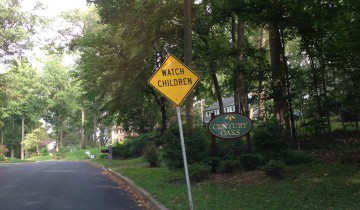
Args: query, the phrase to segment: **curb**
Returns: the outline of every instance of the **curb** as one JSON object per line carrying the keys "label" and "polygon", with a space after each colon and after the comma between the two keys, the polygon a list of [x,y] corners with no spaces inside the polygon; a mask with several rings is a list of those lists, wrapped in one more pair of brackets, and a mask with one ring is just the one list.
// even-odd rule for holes
{"label": "curb", "polygon": [[149,205],[150,209],[155,210],[169,210],[165,206],[158,201],[148,192],[142,188],[138,186],[130,179],[129,178],[122,175],[120,173],[116,172],[111,169],[107,168],[102,165],[98,164],[99,163],[89,162],[92,164],[96,165],[100,167],[105,171],[106,171],[117,178],[118,178],[125,183],[128,187],[139,195],[140,195],[143,200]]}

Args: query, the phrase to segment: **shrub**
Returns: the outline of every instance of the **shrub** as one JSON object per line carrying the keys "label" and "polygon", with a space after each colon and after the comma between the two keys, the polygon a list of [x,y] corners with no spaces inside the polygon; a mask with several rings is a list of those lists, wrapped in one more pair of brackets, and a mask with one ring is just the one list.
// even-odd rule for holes
{"label": "shrub", "polygon": [[281,158],[282,154],[288,149],[288,144],[290,137],[288,133],[280,123],[276,120],[269,120],[262,123],[255,127],[253,131],[253,135],[252,139],[254,144],[254,148],[256,152],[262,155],[267,159],[277,159]]}
{"label": "shrub", "polygon": [[49,154],[48,151],[48,149],[44,147],[42,148],[41,148],[40,152],[40,156],[44,156]]}
{"label": "shrub", "polygon": [[53,153],[53,158],[59,160],[65,157],[64,154],[58,151],[57,151]]}
{"label": "shrub", "polygon": [[273,177],[280,178],[284,169],[285,165],[285,163],[281,161],[277,160],[270,160],[263,168],[267,174],[268,176]]}
{"label": "shrub", "polygon": [[[199,127],[193,128],[189,126],[184,126],[184,140],[186,149],[186,153],[188,164],[190,165],[195,163],[204,162],[209,158],[210,150],[210,137],[206,134],[208,133],[205,128]],[[176,169],[183,168],[183,161],[179,130],[178,125],[172,125],[162,136],[164,144],[164,150],[163,158],[167,166],[171,169]]]}
{"label": "shrub", "polygon": [[219,168],[219,171],[223,173],[234,173],[241,170],[241,165],[239,160],[235,160],[233,159],[231,160],[225,160],[221,161]]}
{"label": "shrub", "polygon": [[3,156],[4,155],[9,151],[5,145],[0,145],[0,156]]}
{"label": "shrub", "polygon": [[198,163],[194,163],[194,164],[188,166],[190,179],[196,182],[198,182],[202,181],[206,179],[210,176],[211,172],[211,167],[205,164]]}
{"label": "shrub", "polygon": [[207,163],[211,168],[211,170],[213,173],[217,172],[218,169],[220,165],[220,159],[221,161],[220,157],[211,157],[207,162]]}
{"label": "shrub", "polygon": [[126,139],[123,144],[121,144],[117,143],[117,144],[113,146],[112,152],[113,158],[122,158],[139,157],[142,155],[144,148],[150,143],[153,138],[154,134],[152,133],[147,135],[145,134],[141,136],[134,138],[134,137]]}
{"label": "shrub", "polygon": [[2,155],[0,155],[0,161],[5,161],[5,157]]}
{"label": "shrub", "polygon": [[159,166],[160,162],[160,157],[159,152],[156,147],[155,145],[149,145],[147,146],[146,146],[143,153],[144,153],[144,156],[147,162],[149,163],[150,167],[155,167]]}
{"label": "shrub", "polygon": [[216,143],[217,151],[217,156],[220,157],[228,159],[233,159],[233,157],[241,158],[239,157],[246,152],[246,150],[245,145],[243,140],[235,139],[233,140],[217,140],[217,145]]}
{"label": "shrub", "polygon": [[102,154],[104,153],[100,154],[99,158],[102,159],[107,159],[108,157],[108,155],[106,154]]}
{"label": "shrub", "polygon": [[288,151],[285,153],[284,162],[288,165],[296,165],[313,162],[315,160],[310,156],[302,152],[292,151]]}
{"label": "shrub", "polygon": [[240,157],[240,161],[242,166],[245,170],[253,170],[255,169],[262,164],[262,161],[260,156],[255,154],[245,154]]}

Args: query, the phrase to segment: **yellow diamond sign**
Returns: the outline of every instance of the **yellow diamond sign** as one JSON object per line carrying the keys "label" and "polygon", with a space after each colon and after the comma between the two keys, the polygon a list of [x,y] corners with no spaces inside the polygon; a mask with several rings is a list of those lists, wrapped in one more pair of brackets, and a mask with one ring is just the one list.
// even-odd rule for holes
{"label": "yellow diamond sign", "polygon": [[198,75],[180,61],[173,55],[169,55],[165,61],[157,71],[153,74],[149,80],[149,84],[177,106],[180,106],[187,96],[196,85],[200,79]]}

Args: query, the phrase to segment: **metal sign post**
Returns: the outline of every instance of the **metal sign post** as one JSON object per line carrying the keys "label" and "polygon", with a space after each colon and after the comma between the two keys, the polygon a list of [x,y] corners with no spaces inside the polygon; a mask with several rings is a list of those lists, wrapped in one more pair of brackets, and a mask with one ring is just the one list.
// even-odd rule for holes
{"label": "metal sign post", "polygon": [[177,107],[177,115],[179,127],[180,136],[184,166],[187,185],[189,200],[190,210],[193,210],[193,204],[191,192],[189,175],[188,170],[183,131],[181,119],[181,115],[179,106],[182,104],[185,99],[193,89],[200,79],[198,75],[179,60],[173,55],[169,55],[163,64],[154,73],[149,80],[149,84],[158,91],[169,100]]}
{"label": "metal sign post", "polygon": [[191,191],[189,175],[188,170],[187,160],[185,146],[183,134],[183,131],[181,117],[180,109],[177,105],[177,116],[178,120],[180,137],[182,150],[182,153],[184,165],[186,180],[188,193],[190,210],[193,210],[193,204]]}

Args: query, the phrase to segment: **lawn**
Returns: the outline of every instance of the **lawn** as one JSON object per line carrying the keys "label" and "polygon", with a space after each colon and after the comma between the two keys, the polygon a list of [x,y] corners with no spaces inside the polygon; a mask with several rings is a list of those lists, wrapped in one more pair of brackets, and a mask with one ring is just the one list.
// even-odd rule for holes
{"label": "lawn", "polygon": [[[197,183],[192,183],[192,187],[193,201],[195,209],[209,210],[222,209],[320,209],[358,209],[360,205],[360,173],[359,168],[350,165],[313,163],[314,164],[288,167],[282,179],[269,179],[260,176],[261,180],[252,179],[249,183],[239,180],[213,178],[203,182]],[[158,200],[170,209],[188,209],[187,201],[188,203],[187,190],[182,171],[173,172],[163,167],[159,168],[122,168],[116,169],[117,171],[133,180],[136,184],[142,187],[152,194]],[[232,175],[236,178],[241,179],[241,176]]]}

